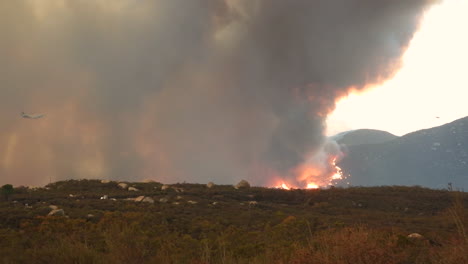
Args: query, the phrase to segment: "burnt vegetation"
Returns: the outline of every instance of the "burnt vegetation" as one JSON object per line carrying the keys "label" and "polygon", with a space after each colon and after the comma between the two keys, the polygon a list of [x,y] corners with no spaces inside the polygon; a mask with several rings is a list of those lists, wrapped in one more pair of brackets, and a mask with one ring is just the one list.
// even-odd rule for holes
{"label": "burnt vegetation", "polygon": [[[168,186],[156,182],[142,183],[129,183],[125,189],[116,182],[102,182],[98,180],[70,180],[50,184],[42,188],[17,187],[6,197],[1,197],[0,208],[0,263],[358,263],[468,263],[468,240],[466,232],[468,227],[468,197],[467,193],[412,187],[393,186],[381,187],[357,187],[308,190],[286,190],[256,187],[236,189],[229,185],[216,185],[210,188],[202,184],[175,184]],[[54,209],[63,209],[64,215],[50,215]],[[133,199],[142,196],[151,200]],[[423,237],[409,236],[416,232]],[[128,191],[131,186],[137,191]]]}

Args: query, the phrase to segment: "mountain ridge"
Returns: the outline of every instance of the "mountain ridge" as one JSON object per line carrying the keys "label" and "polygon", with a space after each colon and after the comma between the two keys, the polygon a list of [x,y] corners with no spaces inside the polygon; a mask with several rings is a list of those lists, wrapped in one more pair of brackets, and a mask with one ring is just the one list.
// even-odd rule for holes
{"label": "mountain ridge", "polygon": [[346,175],[351,175],[348,179],[351,185],[369,186],[374,185],[418,185],[433,188],[444,188],[450,183],[459,188],[468,188],[468,116],[449,123],[432,128],[415,131],[389,141],[373,144],[364,144],[346,145],[346,156],[337,163]]}
{"label": "mountain ridge", "polygon": [[349,146],[353,145],[370,144],[376,144],[386,142],[398,138],[398,136],[392,134],[386,131],[373,129],[358,129],[356,130],[346,131],[335,135],[330,138],[336,141],[337,143],[342,144]]}

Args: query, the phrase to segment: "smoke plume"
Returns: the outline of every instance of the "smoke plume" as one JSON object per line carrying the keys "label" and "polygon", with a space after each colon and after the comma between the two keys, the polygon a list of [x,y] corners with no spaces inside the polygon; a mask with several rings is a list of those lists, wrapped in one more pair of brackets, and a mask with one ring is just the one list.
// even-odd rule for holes
{"label": "smoke plume", "polygon": [[[294,177],[289,173],[326,148],[324,129],[326,116],[334,109],[336,100],[353,89],[358,90],[387,79],[398,69],[401,56],[416,30],[424,12],[436,0],[189,0],[98,0],[92,1],[70,0],[17,0],[0,2],[0,88],[0,183],[39,185],[52,181],[74,178],[106,178],[120,180],[140,180],[148,178],[164,182],[178,181],[232,183],[245,178],[258,185],[267,184],[269,180],[255,168],[266,167],[286,177]],[[35,120],[20,119],[20,111],[46,114],[46,118]]]}

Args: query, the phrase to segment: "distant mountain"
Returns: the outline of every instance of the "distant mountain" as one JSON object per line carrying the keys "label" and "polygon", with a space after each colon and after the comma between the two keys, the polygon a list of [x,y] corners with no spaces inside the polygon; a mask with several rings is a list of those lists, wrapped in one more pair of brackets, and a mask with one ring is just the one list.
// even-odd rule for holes
{"label": "distant mountain", "polygon": [[360,144],[348,144],[346,156],[338,163],[345,175],[351,175],[348,180],[351,185],[360,186],[393,185],[418,185],[433,188],[446,188],[448,183],[452,183],[453,187],[468,190],[468,116],[450,123],[434,128],[417,131],[382,143]]}
{"label": "distant mountain", "polygon": [[396,139],[398,137],[388,132],[379,130],[367,129],[361,129],[357,130],[347,131],[336,135],[331,138],[335,140],[339,143],[349,146],[355,145],[370,144],[374,144],[381,143]]}

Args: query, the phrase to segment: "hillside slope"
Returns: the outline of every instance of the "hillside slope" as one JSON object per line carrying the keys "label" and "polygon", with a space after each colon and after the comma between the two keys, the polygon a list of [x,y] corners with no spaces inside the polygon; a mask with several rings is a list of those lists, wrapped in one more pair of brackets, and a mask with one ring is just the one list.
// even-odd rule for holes
{"label": "hillside slope", "polygon": [[380,144],[365,144],[348,146],[346,155],[338,164],[342,169],[345,175],[351,175],[349,180],[352,185],[372,186],[379,185],[419,185],[434,188],[446,188],[448,183],[452,183],[455,188],[468,189],[468,116],[439,127],[417,131]]}

